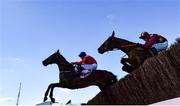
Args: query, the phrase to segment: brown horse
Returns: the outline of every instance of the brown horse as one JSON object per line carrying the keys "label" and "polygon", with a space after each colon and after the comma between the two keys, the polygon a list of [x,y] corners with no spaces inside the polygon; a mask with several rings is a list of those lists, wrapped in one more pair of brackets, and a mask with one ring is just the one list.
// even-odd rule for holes
{"label": "brown horse", "polygon": [[98,52],[101,54],[105,53],[103,52],[111,51],[115,49],[121,50],[122,51],[128,55],[128,58],[123,58],[122,57],[121,62],[124,66],[123,65],[122,70],[127,72],[130,73],[135,69],[139,67],[146,59],[152,56],[152,55],[149,51],[149,50],[142,48],[142,45],[138,43],[134,43],[127,40],[126,40],[119,38],[115,37],[114,34],[115,36],[114,30],[112,34],[98,49]]}
{"label": "brown horse", "polygon": [[82,79],[80,78],[79,77],[74,69],[75,69],[75,66],[67,61],[59,52],[59,50],[53,54],[46,59],[42,62],[44,66],[46,66],[50,64],[57,64],[57,65],[59,69],[59,82],[57,83],[51,83],[48,87],[45,93],[44,99],[44,103],[48,98],[47,97],[50,90],[50,94],[49,97],[54,104],[55,100],[53,97],[53,91],[55,87],[59,87],[73,89],[88,87],[88,86],[95,85],[99,87],[101,91],[102,90],[104,89],[108,86],[116,82],[117,80],[115,75],[110,72],[103,70],[93,70],[91,74],[85,78]]}

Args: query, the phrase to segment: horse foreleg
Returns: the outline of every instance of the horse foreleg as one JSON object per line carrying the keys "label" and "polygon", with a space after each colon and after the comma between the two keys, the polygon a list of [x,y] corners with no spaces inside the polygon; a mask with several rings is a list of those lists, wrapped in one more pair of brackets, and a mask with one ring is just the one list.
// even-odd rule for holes
{"label": "horse foreleg", "polygon": [[126,72],[130,73],[135,69],[133,67],[128,65],[124,65],[122,68],[122,70]]}
{"label": "horse foreleg", "polygon": [[127,72],[130,73],[134,70],[133,61],[131,59],[127,58],[123,58],[122,57],[121,62],[124,66],[123,65],[122,70]]}
{"label": "horse foreleg", "polygon": [[50,96],[49,96],[51,100],[52,103],[55,103],[55,99],[53,97],[53,92],[55,87],[60,87],[60,83],[52,83],[51,85]]}
{"label": "horse foreleg", "polygon": [[128,63],[126,63],[128,60],[128,58],[121,58],[121,63],[124,65]]}
{"label": "horse foreleg", "polygon": [[44,102],[49,98],[47,98],[50,88],[51,90],[52,84],[50,84],[47,89],[45,93],[43,102]]}

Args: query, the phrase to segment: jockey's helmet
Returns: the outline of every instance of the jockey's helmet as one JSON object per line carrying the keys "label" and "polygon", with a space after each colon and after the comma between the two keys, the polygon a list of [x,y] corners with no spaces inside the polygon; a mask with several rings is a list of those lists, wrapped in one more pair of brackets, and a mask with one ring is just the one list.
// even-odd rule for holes
{"label": "jockey's helmet", "polygon": [[80,52],[79,57],[83,57],[86,56],[86,52]]}
{"label": "jockey's helmet", "polygon": [[151,35],[147,32],[142,32],[139,38],[142,39],[147,38],[145,37],[149,38],[150,36]]}

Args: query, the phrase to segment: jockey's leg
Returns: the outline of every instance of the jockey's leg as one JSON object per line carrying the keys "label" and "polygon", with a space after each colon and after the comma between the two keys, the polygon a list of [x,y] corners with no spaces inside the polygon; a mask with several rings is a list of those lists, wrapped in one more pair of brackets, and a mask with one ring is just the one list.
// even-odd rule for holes
{"label": "jockey's leg", "polygon": [[97,66],[97,64],[82,64],[81,66],[83,69],[80,74],[82,75],[80,76],[81,78],[85,77],[91,73],[93,71],[91,70],[96,70]]}
{"label": "jockey's leg", "polygon": [[157,43],[151,46],[153,47],[151,48],[155,47],[153,48],[157,48],[155,49],[159,52],[163,50],[166,50],[168,46],[168,42],[166,41],[162,43]]}
{"label": "jockey's leg", "polygon": [[80,77],[80,78],[84,78],[90,74],[91,72],[91,70],[82,70]]}
{"label": "jockey's leg", "polygon": [[82,64],[81,67],[86,70],[96,70],[97,68],[97,64]]}

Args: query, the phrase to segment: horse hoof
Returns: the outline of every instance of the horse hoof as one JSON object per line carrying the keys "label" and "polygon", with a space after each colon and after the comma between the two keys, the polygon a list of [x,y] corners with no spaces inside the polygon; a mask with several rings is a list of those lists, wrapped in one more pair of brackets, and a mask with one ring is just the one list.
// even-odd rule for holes
{"label": "horse hoof", "polygon": [[43,102],[44,102],[49,98],[46,97],[45,96]]}
{"label": "horse hoof", "polygon": [[54,103],[55,103],[55,99],[53,98],[51,98],[51,102]]}

